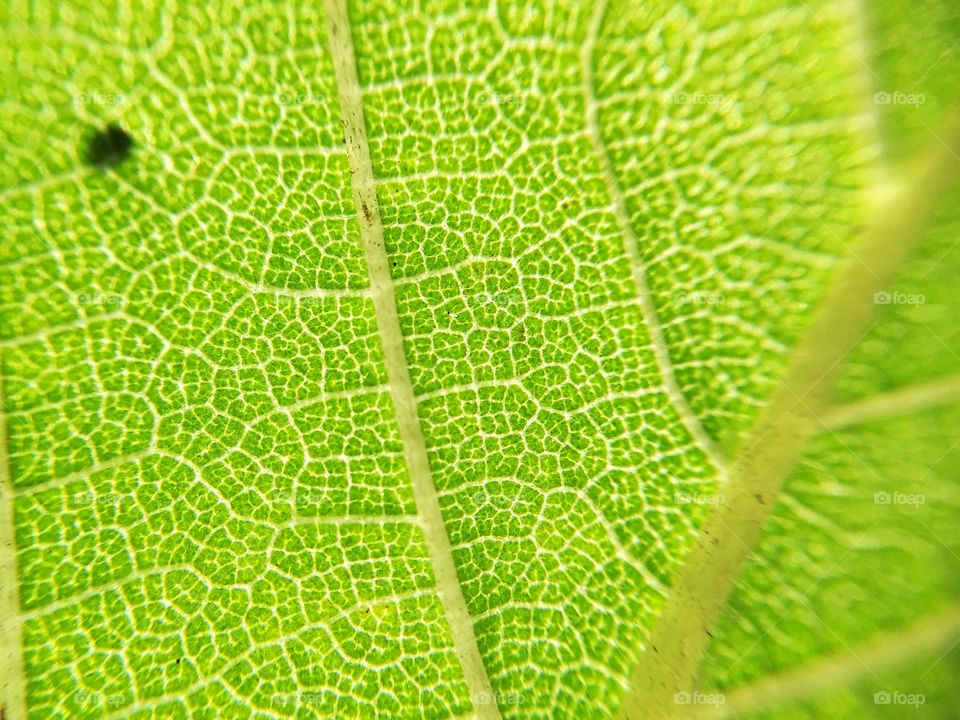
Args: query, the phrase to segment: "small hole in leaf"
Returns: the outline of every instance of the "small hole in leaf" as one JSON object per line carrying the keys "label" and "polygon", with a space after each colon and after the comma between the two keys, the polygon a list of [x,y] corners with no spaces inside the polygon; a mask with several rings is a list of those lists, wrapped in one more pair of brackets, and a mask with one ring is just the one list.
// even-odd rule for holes
{"label": "small hole in leaf", "polygon": [[103,168],[116,166],[130,154],[133,146],[133,139],[126,131],[114,124],[110,124],[105,128],[96,132],[89,140],[86,155],[87,164]]}

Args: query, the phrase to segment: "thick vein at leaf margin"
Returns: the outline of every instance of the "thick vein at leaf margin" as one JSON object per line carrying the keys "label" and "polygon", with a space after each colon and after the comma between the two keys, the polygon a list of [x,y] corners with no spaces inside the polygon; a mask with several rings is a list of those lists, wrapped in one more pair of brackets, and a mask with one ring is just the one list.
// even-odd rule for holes
{"label": "thick vein at leaf margin", "polygon": [[856,252],[844,259],[806,334],[796,348],[778,389],[773,393],[733,465],[727,500],[710,515],[676,578],[667,603],[632,676],[629,691],[621,707],[620,717],[633,719],[675,717],[680,710],[674,702],[675,692],[695,689],[702,654],[745,560],[754,550],[783,483],[810,438],[824,425],[820,417],[842,360],[860,340],[874,310],[874,294],[886,288],[960,174],[960,162],[951,147],[960,147],[960,109],[950,114],[950,123],[921,155],[915,166],[901,176],[907,179],[881,197]]}

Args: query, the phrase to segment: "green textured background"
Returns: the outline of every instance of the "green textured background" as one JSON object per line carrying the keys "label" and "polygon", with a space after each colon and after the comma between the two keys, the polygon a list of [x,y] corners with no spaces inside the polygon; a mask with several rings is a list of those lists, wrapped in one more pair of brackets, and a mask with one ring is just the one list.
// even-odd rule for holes
{"label": "green textured background", "polygon": [[[362,245],[324,12],[319,3],[81,3],[9,2],[0,10],[3,161],[0,165],[0,348],[24,676],[30,718],[468,717],[473,706],[438,593],[398,429]],[[480,655],[504,718],[593,718],[616,713],[635,660],[710,504],[695,500],[724,493],[719,477],[783,370],[840,257],[849,254],[877,166],[892,174],[942,120],[959,63],[957,14],[936,4],[882,3],[861,18],[854,3],[743,1],[502,4],[380,1],[350,6],[350,30],[399,321],[431,473]],[[727,691],[948,607],[959,594],[957,407],[955,403],[881,423],[850,427],[818,438],[789,482],[754,562],[745,569],[704,664],[704,687]],[[901,291],[926,293],[925,306],[886,308],[847,363],[837,400],[853,400],[959,372],[960,331],[951,311],[959,203],[953,201],[902,277]],[[878,688],[918,687],[943,718],[959,702],[955,653],[929,673],[924,666],[790,710],[798,717],[862,717]],[[118,122],[137,142],[131,157],[110,172],[83,165],[85,142],[105,122]],[[925,506],[877,509],[871,499],[878,490],[926,493]],[[923,107],[876,107],[869,95],[878,90],[927,93]]]}

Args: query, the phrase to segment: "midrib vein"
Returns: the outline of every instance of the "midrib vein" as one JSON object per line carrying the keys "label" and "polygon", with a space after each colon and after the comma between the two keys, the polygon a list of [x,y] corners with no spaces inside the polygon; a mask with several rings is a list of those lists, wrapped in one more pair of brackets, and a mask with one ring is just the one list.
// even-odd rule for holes
{"label": "midrib vein", "polygon": [[[844,688],[864,679],[868,674],[876,677],[916,660],[931,656],[953,646],[960,637],[960,607],[954,606],[893,632],[889,632],[861,646],[817,659],[803,666],[755,681],[726,691],[724,704],[696,715],[704,720],[717,720],[751,714],[787,702],[795,702],[818,697],[831,690]],[[877,686],[876,690],[891,689]]]}
{"label": "midrib vein", "polygon": [[17,555],[15,543],[14,512],[15,496],[8,459],[8,442],[6,426],[5,388],[3,370],[5,363],[4,350],[0,347],[0,712],[0,717],[13,718],[27,718],[24,668],[22,662],[22,619],[19,612]]}
{"label": "midrib vein", "polygon": [[421,528],[428,548],[439,595],[477,718],[491,720],[501,718],[483,661],[454,563],[451,543],[443,520],[436,488],[431,473],[408,365],[384,243],[382,226],[363,114],[362,98],[346,0],[323,0],[350,167],[360,230],[390,389]]}
{"label": "midrib vein", "polygon": [[598,0],[593,9],[587,38],[581,50],[581,80],[584,96],[587,130],[608,191],[631,270],[634,284],[644,323],[647,330],[665,391],[684,425],[702,451],[707,454],[722,479],[726,476],[727,460],[704,430],[698,418],[689,405],[675,377],[671,358],[647,283],[638,240],[631,224],[624,196],[609,156],[599,123],[598,104],[594,88],[593,54],[606,7],[606,0]]}
{"label": "midrib vein", "polygon": [[914,165],[901,174],[907,180],[875,201],[876,207],[855,254],[850,254],[841,264],[806,334],[796,347],[780,385],[769,400],[734,463],[725,502],[710,515],[676,577],[664,610],[655,624],[650,641],[632,675],[629,692],[620,709],[621,718],[674,718],[684,710],[672,698],[677,691],[695,689],[702,655],[743,564],[755,548],[787,474],[793,468],[808,440],[819,431],[830,390],[843,358],[858,344],[874,310],[873,294],[885,289],[960,174],[960,166],[950,146],[960,147],[960,112],[953,112],[950,123],[925,150]]}

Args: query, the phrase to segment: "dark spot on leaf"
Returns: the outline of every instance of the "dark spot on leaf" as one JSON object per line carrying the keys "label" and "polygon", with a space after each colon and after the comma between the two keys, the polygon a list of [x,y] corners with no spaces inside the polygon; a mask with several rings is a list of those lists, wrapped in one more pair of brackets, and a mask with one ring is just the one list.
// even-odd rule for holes
{"label": "dark spot on leaf", "polygon": [[372,222],[372,214],[367,205],[366,202],[362,202],[362,209],[365,217],[368,222]]}
{"label": "dark spot on leaf", "polygon": [[755,493],[754,496],[758,502],[762,505],[766,504],[765,503],[762,494],[758,493]]}
{"label": "dark spot on leaf", "polygon": [[128,157],[133,146],[133,140],[128,133],[115,124],[112,124],[94,134],[89,141],[86,153],[86,160],[88,164],[103,168],[115,166]]}

